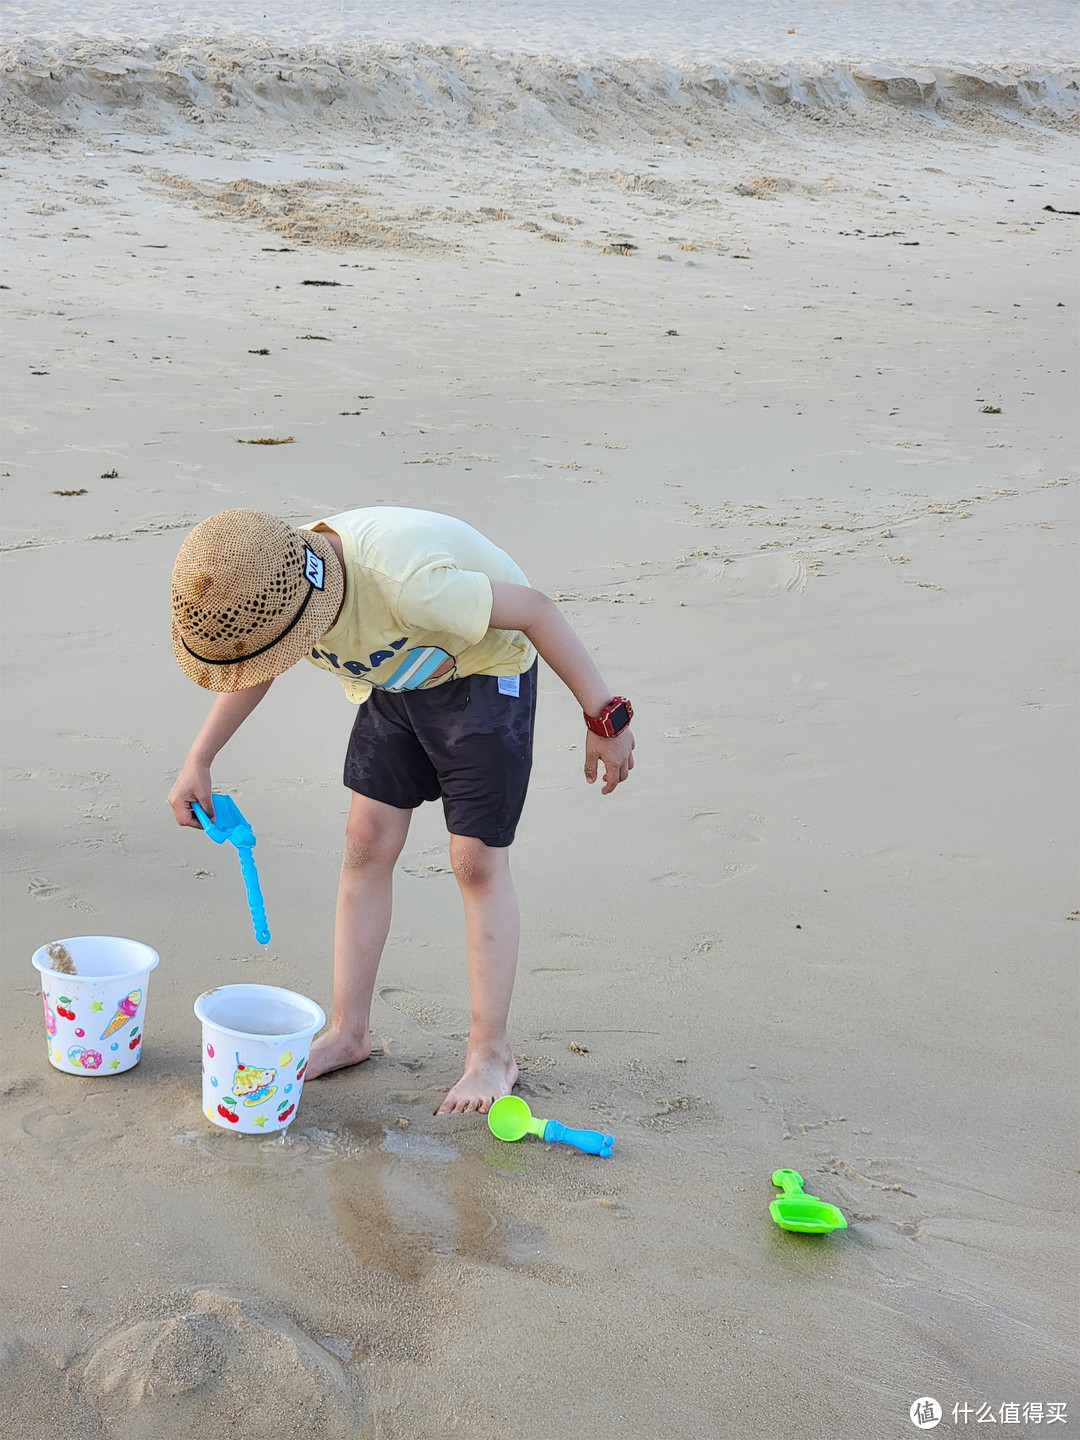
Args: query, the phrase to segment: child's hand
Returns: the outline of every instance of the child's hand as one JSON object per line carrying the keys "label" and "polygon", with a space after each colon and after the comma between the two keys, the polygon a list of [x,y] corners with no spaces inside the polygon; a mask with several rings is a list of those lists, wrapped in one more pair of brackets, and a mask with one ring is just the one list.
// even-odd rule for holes
{"label": "child's hand", "polygon": [[584,771],[587,782],[591,784],[597,780],[598,762],[604,765],[604,783],[602,794],[607,795],[613,792],[620,783],[628,778],[628,774],[634,767],[633,752],[635,745],[631,732],[628,728],[615,737],[598,736],[593,731],[587,731],[586,752]]}
{"label": "child's hand", "polygon": [[272,681],[268,680],[256,686],[237,691],[218,694],[198,735],[190,748],[182,770],[167,799],[179,825],[202,829],[191,807],[196,800],[213,821],[210,766],[217,754],[269,691]]}
{"label": "child's hand", "polygon": [[168,797],[168,802],[179,825],[202,829],[202,827],[192,808],[192,801],[197,801],[213,820],[213,809],[211,797],[211,778],[209,766],[186,763]]}

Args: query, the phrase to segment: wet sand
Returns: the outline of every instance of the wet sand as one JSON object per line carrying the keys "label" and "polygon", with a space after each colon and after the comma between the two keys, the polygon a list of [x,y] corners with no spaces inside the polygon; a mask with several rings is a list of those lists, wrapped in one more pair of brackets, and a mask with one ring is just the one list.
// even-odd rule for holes
{"label": "wet sand", "polygon": [[[643,1440],[647,1437],[902,1437],[916,1396],[967,1404],[1077,1401],[1073,1375],[1075,1217],[1066,1142],[1075,1132],[1075,403],[1076,244],[1070,144],[1053,117],[974,108],[928,113],[869,99],[815,109],[705,107],[629,124],[632,95],[588,135],[386,120],[361,132],[325,115],[135,113],[22,107],[7,162],[4,573],[5,1018],[5,1434],[42,1440],[339,1437]],[[414,819],[374,1012],[379,1052],[364,1068],[310,1083],[286,1140],[241,1138],[211,1128],[200,1114],[197,994],[229,980],[286,984],[329,1006],[332,911],[346,807],[339,772],[352,710],[332,681],[301,666],[284,678],[213,771],[254,823],[272,944],[253,942],[235,858],[174,825],[163,800],[208,701],[175,667],[168,632],[168,572],[185,529],[214,509],[253,504],[299,520],[375,502],[445,509],[484,529],[560,604],[637,710],[638,769],[607,801],[582,782],[580,719],[552,676],[543,676],[533,789],[513,855],[525,926],[511,1030],[532,1111],[615,1133],[610,1161],[537,1144],[499,1145],[479,1119],[431,1115],[461,1067],[468,1016],[459,906],[436,807]],[[109,1080],[49,1069],[32,950],[83,932],[131,935],[157,948],[140,1065]],[[785,1235],[769,1222],[770,1172],[785,1165],[848,1214],[849,1230],[822,1240]]]}

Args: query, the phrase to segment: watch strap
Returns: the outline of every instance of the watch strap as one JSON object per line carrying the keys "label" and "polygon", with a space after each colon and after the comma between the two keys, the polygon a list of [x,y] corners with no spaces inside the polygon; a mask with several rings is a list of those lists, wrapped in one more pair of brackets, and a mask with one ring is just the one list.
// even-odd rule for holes
{"label": "watch strap", "polygon": [[594,733],[606,738],[613,738],[627,728],[634,714],[632,704],[624,697],[616,696],[607,702],[597,716],[591,716],[587,713],[583,712],[585,722],[588,729]]}

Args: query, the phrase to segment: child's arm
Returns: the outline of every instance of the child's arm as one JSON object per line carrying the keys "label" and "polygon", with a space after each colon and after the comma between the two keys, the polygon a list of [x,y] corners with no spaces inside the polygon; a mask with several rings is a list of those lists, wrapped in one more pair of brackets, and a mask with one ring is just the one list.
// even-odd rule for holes
{"label": "child's arm", "polygon": [[167,799],[179,825],[202,828],[192,809],[192,801],[197,801],[212,819],[210,766],[218,753],[265,696],[273,682],[269,680],[257,686],[217,696],[190,750],[182,770]]}
{"label": "child's arm", "polygon": [[[529,587],[491,580],[493,601],[490,628],[522,631],[540,655],[572,692],[584,711],[590,715],[597,715],[615,694],[607,685],[585,647],[549,597]],[[628,775],[633,766],[634,739],[628,727],[615,737],[607,738],[587,730],[585,776],[590,785],[596,780],[598,761],[604,765],[603,795],[610,794]]]}

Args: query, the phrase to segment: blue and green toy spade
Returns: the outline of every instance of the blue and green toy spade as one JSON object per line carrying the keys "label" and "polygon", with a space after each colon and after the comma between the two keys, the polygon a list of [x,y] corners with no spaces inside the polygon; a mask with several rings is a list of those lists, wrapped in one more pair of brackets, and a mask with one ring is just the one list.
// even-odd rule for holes
{"label": "blue and green toy spade", "polygon": [[256,940],[262,944],[268,944],[270,936],[258,875],[252,853],[256,840],[253,830],[231,796],[214,792],[211,797],[214,811],[213,822],[198,802],[192,802],[192,809],[206,833],[215,843],[222,844],[228,841],[236,847]]}
{"label": "blue and green toy spade", "polygon": [[564,1143],[584,1152],[604,1157],[610,1156],[614,1137],[595,1131],[566,1127],[557,1121],[533,1118],[526,1102],[520,1096],[510,1095],[498,1099],[491,1105],[487,1117],[490,1130],[500,1141],[515,1142],[530,1134],[540,1137],[548,1143]]}

